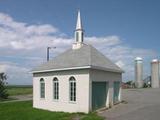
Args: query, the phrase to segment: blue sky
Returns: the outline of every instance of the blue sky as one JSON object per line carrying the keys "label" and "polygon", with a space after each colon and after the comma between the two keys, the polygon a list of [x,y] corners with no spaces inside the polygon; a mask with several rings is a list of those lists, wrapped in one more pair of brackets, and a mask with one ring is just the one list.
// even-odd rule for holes
{"label": "blue sky", "polygon": [[[160,35],[159,33],[160,29],[160,13],[159,15],[160,7],[160,0],[99,0],[95,1],[87,0],[26,0],[0,0],[0,35],[1,33],[0,40],[0,61],[1,71],[6,71],[8,74],[10,84],[32,84],[31,75],[27,73],[27,72],[37,65],[45,61],[45,47],[49,45],[57,46],[56,50],[52,51],[51,56],[57,55],[59,53],[70,47],[74,39],[74,32],[77,14],[77,10],[80,9],[82,17],[83,24],[85,31],[85,41],[91,44],[123,68],[126,72],[124,75],[124,81],[130,79],[134,79],[134,71],[133,61],[136,56],[144,57],[144,77],[150,74],[150,61],[154,58],[159,58],[160,46],[159,48],[160,39],[159,41]],[[18,69],[23,69],[19,71]]]}

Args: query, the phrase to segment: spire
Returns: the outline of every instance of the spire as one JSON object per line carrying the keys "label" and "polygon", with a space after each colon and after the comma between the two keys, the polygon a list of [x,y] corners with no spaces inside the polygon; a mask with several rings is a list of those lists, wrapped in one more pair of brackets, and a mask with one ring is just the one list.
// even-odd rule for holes
{"label": "spire", "polygon": [[75,49],[81,48],[81,47],[83,44],[83,32],[81,19],[80,12],[80,10],[78,10],[77,22],[76,26],[75,35],[75,44],[74,42],[72,48]]}
{"label": "spire", "polygon": [[78,10],[77,22],[76,29],[77,30],[82,30],[82,25],[80,13],[80,10]]}

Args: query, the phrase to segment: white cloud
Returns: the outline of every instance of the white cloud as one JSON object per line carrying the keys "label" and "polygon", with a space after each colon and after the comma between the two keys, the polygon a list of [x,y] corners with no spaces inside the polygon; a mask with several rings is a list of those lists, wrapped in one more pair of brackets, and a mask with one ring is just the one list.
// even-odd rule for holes
{"label": "white cloud", "polygon": [[[32,83],[31,75],[27,73],[35,66],[46,60],[46,46],[56,46],[56,49],[50,51],[52,57],[56,55],[70,47],[74,41],[74,38],[69,38],[65,33],[61,33],[58,29],[53,26],[49,24],[44,24],[38,25],[32,24],[32,25],[22,22],[18,22],[8,15],[0,12],[0,57],[6,60],[11,62],[5,64],[0,58],[0,70],[8,73],[10,77],[9,83],[19,83],[23,84]],[[89,44],[91,44],[112,60],[124,70],[125,70],[124,79],[133,79],[134,73],[134,57],[139,56],[145,58],[143,59],[155,57],[157,55],[155,51],[149,49],[135,48],[130,47],[124,44],[122,38],[113,34],[112,36],[105,36],[99,37],[93,36],[89,37],[85,37],[84,41]],[[149,68],[144,68],[147,69]]]}
{"label": "white cloud", "polygon": [[116,64],[117,65],[121,68],[123,68],[125,66],[125,62],[124,64],[121,60],[119,61],[117,61]]}
{"label": "white cloud", "polygon": [[7,82],[10,84],[32,84],[31,74],[29,73],[30,69],[27,68],[16,64],[15,63],[7,62],[0,62],[0,72],[5,72],[7,75]]}
{"label": "white cloud", "polygon": [[51,35],[58,32],[58,29],[53,26],[48,24],[40,25],[28,25],[27,23],[17,22],[10,17],[9,15],[2,13],[0,13],[0,47],[8,47],[14,49],[32,49],[42,45],[49,44],[55,39]]}
{"label": "white cloud", "polygon": [[7,68],[8,66],[4,64],[0,65],[0,73],[8,71],[7,70]]}
{"label": "white cloud", "polygon": [[106,45],[104,46],[114,46],[121,43],[120,38],[118,36],[114,35],[113,36],[99,37],[88,37],[84,38],[86,39],[88,43],[98,46],[100,45],[100,46],[104,44]]}

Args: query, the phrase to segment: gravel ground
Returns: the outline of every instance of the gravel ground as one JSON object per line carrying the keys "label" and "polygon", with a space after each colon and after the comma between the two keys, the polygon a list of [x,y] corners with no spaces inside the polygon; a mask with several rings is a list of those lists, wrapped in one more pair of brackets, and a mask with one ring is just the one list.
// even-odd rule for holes
{"label": "gravel ground", "polygon": [[112,109],[107,110],[100,113],[98,114],[106,118],[106,120],[159,120],[160,118],[160,89],[156,89],[148,88],[146,89],[126,89],[122,90],[122,99],[128,102],[127,104],[123,104],[123,103],[113,107]]}

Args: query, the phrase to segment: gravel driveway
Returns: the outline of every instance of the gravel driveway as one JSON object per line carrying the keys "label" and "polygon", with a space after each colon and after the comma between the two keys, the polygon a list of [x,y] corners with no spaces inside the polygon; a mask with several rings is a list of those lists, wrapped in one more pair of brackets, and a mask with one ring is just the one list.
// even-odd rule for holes
{"label": "gravel driveway", "polygon": [[123,104],[123,103],[119,105],[113,107],[113,108],[106,111],[104,111],[98,114],[106,118],[106,120],[160,120],[160,89],[152,89],[146,88],[148,89],[128,89],[122,90],[122,99],[128,102],[127,104]]}
{"label": "gravel driveway", "polygon": [[14,100],[4,101],[3,103],[13,102],[20,101],[25,101],[32,100],[33,99],[33,95],[32,94],[28,94],[26,95],[21,95],[9,96],[11,98],[16,100]]}

